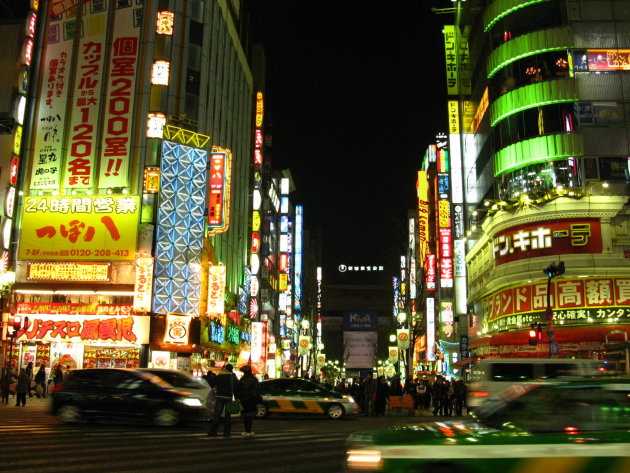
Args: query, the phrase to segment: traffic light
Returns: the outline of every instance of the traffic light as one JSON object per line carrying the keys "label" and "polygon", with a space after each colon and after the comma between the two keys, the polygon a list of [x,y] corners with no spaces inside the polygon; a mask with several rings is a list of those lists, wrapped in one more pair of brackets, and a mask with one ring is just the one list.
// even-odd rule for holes
{"label": "traffic light", "polygon": [[552,278],[561,275],[565,273],[565,269],[564,262],[560,262],[556,264],[553,263],[543,270],[544,274],[548,275],[547,276],[547,277]]}
{"label": "traffic light", "polygon": [[538,342],[538,333],[535,327],[532,325],[529,331],[529,345],[536,346]]}
{"label": "traffic light", "polygon": [[19,315],[14,315],[12,321],[12,327],[14,332],[18,332],[21,329],[22,325],[22,317]]}

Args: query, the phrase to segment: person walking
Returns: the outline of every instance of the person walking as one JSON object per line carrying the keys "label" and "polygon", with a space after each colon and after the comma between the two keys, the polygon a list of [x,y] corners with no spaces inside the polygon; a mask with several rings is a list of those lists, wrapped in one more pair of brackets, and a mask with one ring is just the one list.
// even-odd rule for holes
{"label": "person walking", "polygon": [[433,404],[434,408],[433,412],[434,416],[443,416],[445,407],[446,397],[446,386],[444,380],[442,376],[438,376],[436,380],[433,385],[432,392],[433,390]]}
{"label": "person walking", "polygon": [[463,414],[463,408],[465,404],[467,395],[467,391],[466,386],[462,379],[457,379],[454,384],[454,402],[455,416],[461,417]]}
{"label": "person walking", "polygon": [[11,368],[7,367],[2,367],[2,374],[0,378],[0,392],[1,396],[2,404],[9,404],[10,386],[13,381],[13,377]]}
{"label": "person walking", "polygon": [[207,435],[214,438],[217,435],[219,423],[223,417],[224,429],[224,437],[228,438],[231,434],[231,415],[226,405],[234,399],[234,395],[238,380],[233,373],[233,365],[227,363],[222,371],[218,373],[215,379],[216,400],[213,418],[210,429]]}
{"label": "person walking", "polygon": [[45,363],[42,363],[38,371],[35,376],[34,380],[36,384],[36,396],[39,398],[44,397],[42,398],[47,398],[46,391],[47,393],[46,380],[46,374]]}
{"label": "person walking", "polygon": [[241,435],[250,437],[255,435],[252,430],[254,418],[257,412],[257,405],[262,402],[262,396],[259,382],[252,372],[251,366],[247,365],[241,367],[243,375],[239,381],[236,390],[236,396],[240,401],[242,405],[244,429]]}
{"label": "person walking", "polygon": [[16,385],[16,407],[21,405],[26,407],[26,400],[27,394],[29,390],[31,381],[31,377],[26,370],[27,369],[22,369],[19,374]]}
{"label": "person walking", "polygon": [[389,394],[390,389],[385,377],[381,375],[377,378],[376,385],[376,389],[374,406],[375,416],[385,416],[385,409]]}
{"label": "person walking", "polygon": [[33,375],[33,362],[29,362],[26,367],[26,371],[29,377],[28,390],[28,397],[33,397],[32,391]]}
{"label": "person walking", "polygon": [[415,408],[418,412],[419,416],[423,416],[425,408],[427,404],[427,396],[430,396],[428,392],[428,383],[424,380],[417,380],[415,388],[416,393],[416,397]]}
{"label": "person walking", "polygon": [[373,377],[372,373],[368,373],[365,380],[364,399],[364,415],[368,416],[372,415],[373,411],[377,388],[377,382]]}

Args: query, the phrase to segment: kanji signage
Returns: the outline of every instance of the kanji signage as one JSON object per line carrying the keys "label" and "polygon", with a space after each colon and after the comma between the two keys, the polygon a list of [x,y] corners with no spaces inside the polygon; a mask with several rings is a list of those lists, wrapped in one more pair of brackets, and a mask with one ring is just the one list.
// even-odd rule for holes
{"label": "kanji signage", "polygon": [[[598,320],[607,323],[611,319],[619,318],[630,320],[630,278],[614,278],[585,278],[552,280],[551,285],[551,293],[549,298],[556,322],[569,323],[590,323]],[[490,327],[502,328],[543,321],[547,303],[547,281],[516,286],[493,293],[482,299],[482,310],[484,322],[488,323]]]}
{"label": "kanji signage", "polygon": [[77,57],[77,69],[71,108],[70,126],[67,138],[67,157],[64,168],[64,187],[71,188],[89,188],[93,187],[98,128],[97,119],[99,112],[103,78],[107,15],[107,6],[108,2],[104,2],[103,8],[92,12],[90,8],[85,9],[85,17],[83,21],[84,29],[79,46],[79,53]]}
{"label": "kanji signage", "polygon": [[46,315],[44,316],[29,317],[28,326],[22,328],[17,334],[16,339],[20,341],[44,341],[67,342],[98,342],[112,344],[149,344],[149,317],[143,316],[111,317],[91,316],[92,315],[69,318],[63,315]]}
{"label": "kanji signage", "polygon": [[21,302],[16,305],[16,313],[21,315],[46,314],[69,315],[105,315],[112,316],[131,315],[133,306],[125,304],[107,304],[85,303],[73,303]]}
{"label": "kanji signage", "polygon": [[208,282],[208,299],[207,314],[224,314],[226,275],[226,266],[222,265],[213,265],[209,267]]}
{"label": "kanji signage", "polygon": [[132,8],[117,8],[115,15],[115,26],[109,58],[107,81],[103,106],[105,112],[101,142],[100,171],[98,187],[103,188],[117,188],[129,186],[128,168],[131,157],[132,124],[134,104],[133,96],[135,92],[140,44],[139,36],[140,28],[134,21],[134,12]]}
{"label": "kanji signage", "polygon": [[601,253],[602,247],[601,225],[598,218],[591,219],[568,219],[538,222],[517,226],[501,232],[494,236],[492,240],[494,257],[497,265],[526,258],[531,258],[543,256],[553,256],[562,254],[595,253]]}
{"label": "kanji signage", "polygon": [[210,161],[209,180],[208,225],[209,232],[213,235],[224,232],[228,229],[229,223],[230,188],[231,182],[231,151],[217,148],[213,148]]}
{"label": "kanji signage", "polygon": [[136,312],[149,312],[151,309],[151,304],[153,280],[153,270],[154,262],[152,257],[140,256],[136,258],[136,265],[134,291],[134,298],[133,307]]}
{"label": "kanji signage", "polygon": [[189,329],[191,319],[190,315],[169,313],[167,314],[166,327],[164,338],[164,343],[181,343],[185,344],[188,343]]}
{"label": "kanji signage", "polygon": [[104,281],[110,281],[110,263],[85,263],[77,262],[73,263],[53,262],[45,262],[41,263],[35,262],[29,262],[27,269],[27,280],[34,280],[79,281],[91,282]]}
{"label": "kanji signage", "polygon": [[139,218],[139,200],[138,196],[116,195],[106,196],[83,196],[79,197],[41,196],[26,197],[24,201],[22,228],[20,237],[19,258],[27,260],[57,260],[61,258],[68,260],[134,260]]}

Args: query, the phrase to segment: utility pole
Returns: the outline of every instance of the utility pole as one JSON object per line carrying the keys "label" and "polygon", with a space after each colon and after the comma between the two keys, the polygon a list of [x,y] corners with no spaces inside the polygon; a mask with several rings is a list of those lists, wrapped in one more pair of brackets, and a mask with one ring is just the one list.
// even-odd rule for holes
{"label": "utility pole", "polygon": [[565,270],[564,262],[560,262],[557,264],[553,264],[553,263],[543,270],[544,274],[546,274],[548,278],[547,285],[547,307],[546,311],[547,327],[547,331],[550,357],[557,355],[559,351],[559,346],[556,342],[555,339],[553,319],[553,310],[551,306],[551,278],[564,274]]}

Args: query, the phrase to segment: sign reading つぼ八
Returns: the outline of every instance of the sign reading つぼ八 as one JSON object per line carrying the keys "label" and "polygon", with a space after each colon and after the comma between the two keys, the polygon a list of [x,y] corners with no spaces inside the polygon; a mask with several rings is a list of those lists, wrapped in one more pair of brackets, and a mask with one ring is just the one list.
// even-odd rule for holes
{"label": "sign reading \u3064\u307c\u516b", "polygon": [[22,228],[20,239],[19,258],[30,260],[56,260],[60,258],[67,260],[129,260],[134,258],[138,227],[139,213],[139,200],[138,196],[116,195],[101,196],[62,197],[54,196],[26,197],[24,201]]}

